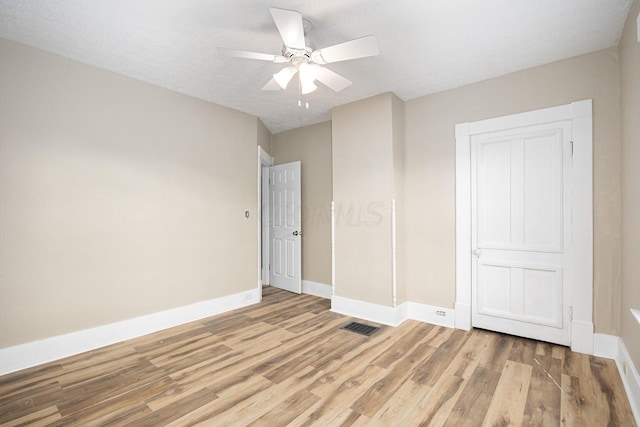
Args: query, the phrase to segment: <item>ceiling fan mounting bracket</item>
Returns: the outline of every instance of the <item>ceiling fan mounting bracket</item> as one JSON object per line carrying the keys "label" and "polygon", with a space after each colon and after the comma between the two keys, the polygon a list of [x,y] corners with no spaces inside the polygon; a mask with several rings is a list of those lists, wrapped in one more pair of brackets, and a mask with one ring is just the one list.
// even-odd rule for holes
{"label": "ceiling fan mounting bracket", "polygon": [[282,52],[282,56],[283,56],[292,63],[295,58],[301,58],[308,62],[310,61],[313,50],[309,47],[305,47],[304,49],[301,49],[290,47],[283,45]]}

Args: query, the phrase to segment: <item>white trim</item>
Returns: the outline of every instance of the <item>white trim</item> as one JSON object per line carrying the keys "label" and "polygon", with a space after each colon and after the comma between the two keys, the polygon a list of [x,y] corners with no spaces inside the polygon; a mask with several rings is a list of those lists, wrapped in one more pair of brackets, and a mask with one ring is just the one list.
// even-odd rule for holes
{"label": "white trim", "polygon": [[335,287],[336,283],[335,278],[336,274],[335,269],[335,211],[334,207],[335,203],[332,199],[331,204],[331,273],[332,289],[331,296],[333,297],[335,294]]}
{"label": "white trim", "polygon": [[327,299],[331,299],[332,295],[332,289],[331,285],[326,284],[307,280],[302,280],[302,293],[316,296]]}
{"label": "white trim", "polygon": [[331,311],[341,314],[391,326],[398,326],[408,318],[408,305],[404,303],[396,307],[390,307],[342,297],[334,295],[331,300]]}
{"label": "white trim", "polygon": [[471,330],[471,255],[471,194],[471,162],[470,127],[469,123],[455,125],[456,149],[456,279],[455,325],[457,329]]}
{"label": "white trim", "polygon": [[[618,356],[616,359],[617,366],[633,413],[635,418],[636,424],[640,425],[640,375],[630,356],[628,351],[622,339],[618,339]],[[626,375],[625,372],[625,365],[626,367]]]}
{"label": "white trim", "polygon": [[454,320],[455,324],[454,323],[455,328],[465,330],[471,330],[471,312],[472,308],[470,304],[460,302],[456,302],[454,310],[455,312]]}
{"label": "white trim", "polygon": [[[473,135],[517,128],[528,126],[533,122],[540,124],[572,119],[584,116],[586,112],[590,111],[590,107],[584,106],[588,103],[590,106],[591,100],[586,100],[564,105],[510,115],[473,122],[468,123],[469,127],[469,135]],[[574,109],[574,104],[578,104]]]}
{"label": "white trim", "polygon": [[[263,227],[264,220],[262,212],[266,212],[266,221],[268,224],[269,206],[269,197],[265,199],[266,209],[262,209],[263,192],[266,190],[268,193],[268,182],[263,183],[263,166],[269,167],[273,165],[273,158],[260,146],[258,146],[258,203],[257,207],[258,237],[258,288],[261,292],[262,285],[268,283],[268,268],[265,273],[261,267],[266,259],[267,265],[269,261],[269,245],[268,243],[269,231],[268,227]],[[263,240],[263,234],[265,238]]]}
{"label": "white trim", "polygon": [[556,107],[474,122],[457,124],[455,128],[456,146],[456,282],[455,327],[469,330],[471,326],[471,178],[471,149],[470,145],[471,135],[524,126],[532,122],[544,123],[571,119],[574,147],[573,182],[581,185],[573,185],[573,231],[575,259],[580,260],[575,266],[573,281],[574,287],[571,291],[571,303],[573,307],[572,338],[572,350],[593,355],[593,239],[592,188],[593,184],[592,123],[592,100],[584,100]]}
{"label": "white trim", "polygon": [[594,337],[594,356],[617,360],[619,353],[619,343],[620,339],[618,336],[596,333],[595,332]]}
{"label": "white trim", "polygon": [[253,289],[239,293],[147,315],[54,337],[0,349],[0,375],[6,374],[63,358],[133,338],[141,336],[239,308],[258,303],[260,299],[260,292]]}
{"label": "white trim", "polygon": [[[453,328],[455,323],[455,310],[448,308],[444,308],[413,302],[404,302],[396,307],[392,307],[369,303],[362,301],[350,299],[334,295],[331,300],[331,311],[345,315],[395,327],[409,319],[441,326]],[[444,313],[444,316],[438,314],[438,312]]]}
{"label": "white trim", "polygon": [[413,302],[408,302],[408,318],[422,322],[452,328],[455,326],[455,310],[448,308],[443,308],[419,303]]}
{"label": "white trim", "polygon": [[640,310],[634,309],[630,309],[630,310],[633,316],[640,325]]}
{"label": "white trim", "polygon": [[575,320],[571,324],[571,340],[570,347],[572,351],[587,354],[594,354],[594,328],[592,322],[586,322]]}
{"label": "white trim", "polygon": [[573,327],[580,326],[577,338],[572,330],[572,350],[588,354],[593,354],[593,199],[592,110],[591,100],[571,103],[572,122],[573,154],[573,205],[572,209],[573,227],[574,268],[572,296],[573,316]]}
{"label": "white trim", "polygon": [[396,240],[396,210],[395,199],[392,199],[391,204],[391,242],[392,248],[391,252],[392,256],[392,266],[391,264],[392,272],[392,306],[395,307],[397,306],[397,263]]}

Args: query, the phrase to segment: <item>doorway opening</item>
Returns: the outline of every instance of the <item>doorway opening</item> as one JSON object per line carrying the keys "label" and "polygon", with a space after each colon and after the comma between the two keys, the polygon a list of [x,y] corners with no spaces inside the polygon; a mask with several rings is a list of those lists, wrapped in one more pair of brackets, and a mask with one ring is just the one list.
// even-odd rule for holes
{"label": "doorway opening", "polygon": [[258,285],[260,296],[262,296],[262,287],[269,284],[269,197],[269,169],[273,164],[273,159],[268,153],[259,146],[258,151],[258,211],[259,215],[258,228]]}

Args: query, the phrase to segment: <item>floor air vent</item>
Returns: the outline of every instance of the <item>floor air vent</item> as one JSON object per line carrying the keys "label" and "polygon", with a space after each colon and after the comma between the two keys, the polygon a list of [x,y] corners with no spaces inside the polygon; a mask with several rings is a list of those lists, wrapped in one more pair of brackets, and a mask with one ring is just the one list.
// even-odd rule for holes
{"label": "floor air vent", "polygon": [[356,322],[352,322],[341,328],[356,333],[367,336],[370,336],[379,330],[380,328]]}

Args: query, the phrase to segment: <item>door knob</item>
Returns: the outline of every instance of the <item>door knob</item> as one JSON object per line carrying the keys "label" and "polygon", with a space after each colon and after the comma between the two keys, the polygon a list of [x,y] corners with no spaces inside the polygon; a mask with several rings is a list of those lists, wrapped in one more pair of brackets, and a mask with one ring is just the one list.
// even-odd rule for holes
{"label": "door knob", "polygon": [[477,257],[479,257],[481,255],[481,251],[478,249],[474,249],[472,252],[473,255]]}
{"label": "door knob", "polygon": [[298,231],[293,231],[293,235],[296,236],[301,235],[302,233]]}

